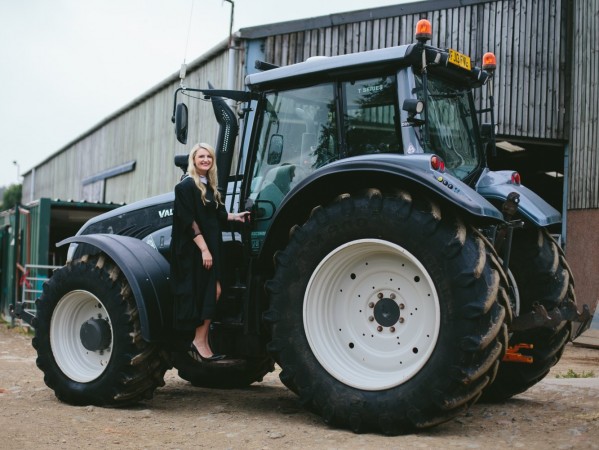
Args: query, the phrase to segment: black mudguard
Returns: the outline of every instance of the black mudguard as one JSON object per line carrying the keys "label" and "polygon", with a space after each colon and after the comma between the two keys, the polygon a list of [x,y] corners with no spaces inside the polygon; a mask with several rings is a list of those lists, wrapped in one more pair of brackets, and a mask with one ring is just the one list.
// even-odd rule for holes
{"label": "black mudguard", "polygon": [[111,234],[96,234],[71,237],[59,242],[57,246],[73,243],[83,243],[91,245],[105,253],[114,261],[125,276],[129,284],[137,305],[143,339],[148,342],[155,342],[168,340],[172,326],[172,297],[169,283],[170,269],[169,263],[159,252],[140,240],[130,237]]}

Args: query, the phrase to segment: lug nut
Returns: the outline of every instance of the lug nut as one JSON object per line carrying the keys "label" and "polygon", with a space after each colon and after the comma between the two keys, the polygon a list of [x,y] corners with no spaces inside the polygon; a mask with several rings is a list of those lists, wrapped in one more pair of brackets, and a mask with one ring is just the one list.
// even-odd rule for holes
{"label": "lug nut", "polygon": [[393,327],[390,327],[389,331],[392,333],[396,332],[395,331],[395,327],[391,326]]}
{"label": "lug nut", "polygon": [[399,318],[399,323],[404,323],[405,319],[402,317]]}
{"label": "lug nut", "polygon": [[374,308],[374,302],[371,302],[368,304],[369,308]]}
{"label": "lug nut", "polygon": [[383,293],[381,292],[380,291],[377,295],[379,299],[382,299],[383,297]]}
{"label": "lug nut", "polygon": [[394,300],[396,297],[395,293],[391,293],[390,295],[390,299]]}
{"label": "lug nut", "polygon": [[371,322],[374,321],[374,317],[373,316],[369,316],[368,320]]}
{"label": "lug nut", "polygon": [[377,325],[377,330],[378,332],[382,332],[383,328],[383,327],[379,325],[378,327]]}
{"label": "lug nut", "polygon": [[406,306],[402,303],[400,303],[399,306],[400,309],[404,309],[405,307]]}

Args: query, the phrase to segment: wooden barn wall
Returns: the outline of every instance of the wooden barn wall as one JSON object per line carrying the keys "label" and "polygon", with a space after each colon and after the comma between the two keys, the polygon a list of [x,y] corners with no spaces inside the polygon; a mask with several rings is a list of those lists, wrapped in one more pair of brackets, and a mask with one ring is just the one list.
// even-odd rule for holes
{"label": "wooden barn wall", "polygon": [[419,18],[431,19],[433,30],[432,45],[444,48],[450,47],[470,55],[476,65],[481,65],[482,54],[491,50],[497,55],[498,67],[495,82],[498,130],[499,134],[516,137],[567,140],[565,92],[566,81],[565,22],[564,3],[560,0],[505,0],[364,21],[265,37],[265,56],[267,61],[279,65],[286,65],[303,61],[309,57],[318,55],[331,56],[412,43],[415,26]]}
{"label": "wooden barn wall", "polygon": [[[189,125],[188,146],[177,142],[174,133],[174,126],[171,121],[173,106],[173,93],[180,83],[176,80],[134,104],[101,125],[36,168],[34,176],[30,173],[23,182],[23,199],[46,197],[65,200],[128,203],[172,190],[182,172],[174,166],[173,157],[187,152],[195,142],[204,141],[215,143],[218,130],[210,102],[186,99],[189,109]],[[226,81],[228,59],[227,52],[222,52],[202,65],[188,72],[185,83],[189,87],[207,86],[207,82],[222,86]],[[107,170],[131,161],[136,161],[135,170],[104,180],[104,194],[102,199],[102,181],[85,187],[82,181]],[[34,179],[34,192],[31,196],[31,183]]]}
{"label": "wooden barn wall", "polygon": [[568,203],[568,209],[584,209],[599,208],[599,0],[574,0],[572,4],[572,14],[573,18],[572,31],[572,61],[571,128]]}

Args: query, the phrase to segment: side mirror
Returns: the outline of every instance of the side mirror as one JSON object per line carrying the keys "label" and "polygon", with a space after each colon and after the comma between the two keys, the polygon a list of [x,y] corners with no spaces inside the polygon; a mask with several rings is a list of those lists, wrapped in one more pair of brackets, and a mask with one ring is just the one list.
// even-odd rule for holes
{"label": "side mirror", "polygon": [[481,125],[481,138],[485,141],[489,140],[493,135],[494,128],[492,124],[490,123],[484,123],[482,124]]}
{"label": "side mirror", "polygon": [[492,123],[482,123],[480,129],[481,139],[483,147],[488,158],[490,159],[496,156],[495,136],[496,132],[495,127]]}
{"label": "side mirror", "polygon": [[276,165],[280,163],[282,157],[283,145],[283,136],[279,134],[275,134],[270,137],[269,148],[267,158],[267,165]]}
{"label": "side mirror", "polygon": [[176,104],[175,119],[175,129],[176,137],[179,142],[183,144],[187,144],[188,124],[188,110],[187,106],[183,103]]}

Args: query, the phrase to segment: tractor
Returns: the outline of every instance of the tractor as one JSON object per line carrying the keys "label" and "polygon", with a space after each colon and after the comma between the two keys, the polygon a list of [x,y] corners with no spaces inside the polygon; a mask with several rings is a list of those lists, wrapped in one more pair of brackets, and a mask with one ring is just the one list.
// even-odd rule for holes
{"label": "tractor", "polygon": [[[486,53],[477,68],[468,55],[427,44],[432,34],[430,22],[421,20],[413,44],[330,57],[312,57],[303,62],[281,67],[257,60],[255,73],[247,75],[243,91],[180,86],[174,94],[173,119],[177,140],[186,145],[190,126],[184,97],[210,99],[220,128],[216,147],[220,189],[230,211],[251,211],[251,222],[231,224],[223,233],[226,262],[223,292],[210,331],[211,347],[234,358],[232,364],[214,365],[195,362],[186,352],[191,337],[173,328],[169,266],[174,192],[132,203],[89,220],[76,235],[57,244],[70,244],[68,261],[44,285],[35,316],[15,311],[36,328],[33,343],[44,379],[60,401],[75,405],[121,406],[151,398],[156,388],[164,384],[164,373],[174,366],[180,377],[200,387],[242,388],[260,380],[279,365],[281,382],[298,396],[302,405],[321,416],[327,424],[359,432],[372,431],[391,435],[430,427],[452,419],[480,399],[499,402],[522,392],[541,380],[560,357],[566,344],[589,326],[590,313],[577,310],[572,274],[553,232],[560,228],[561,214],[522,183],[518,172],[489,170],[489,161],[496,152],[493,85],[495,55]],[[174,163],[186,172],[187,155],[178,155]]]}

